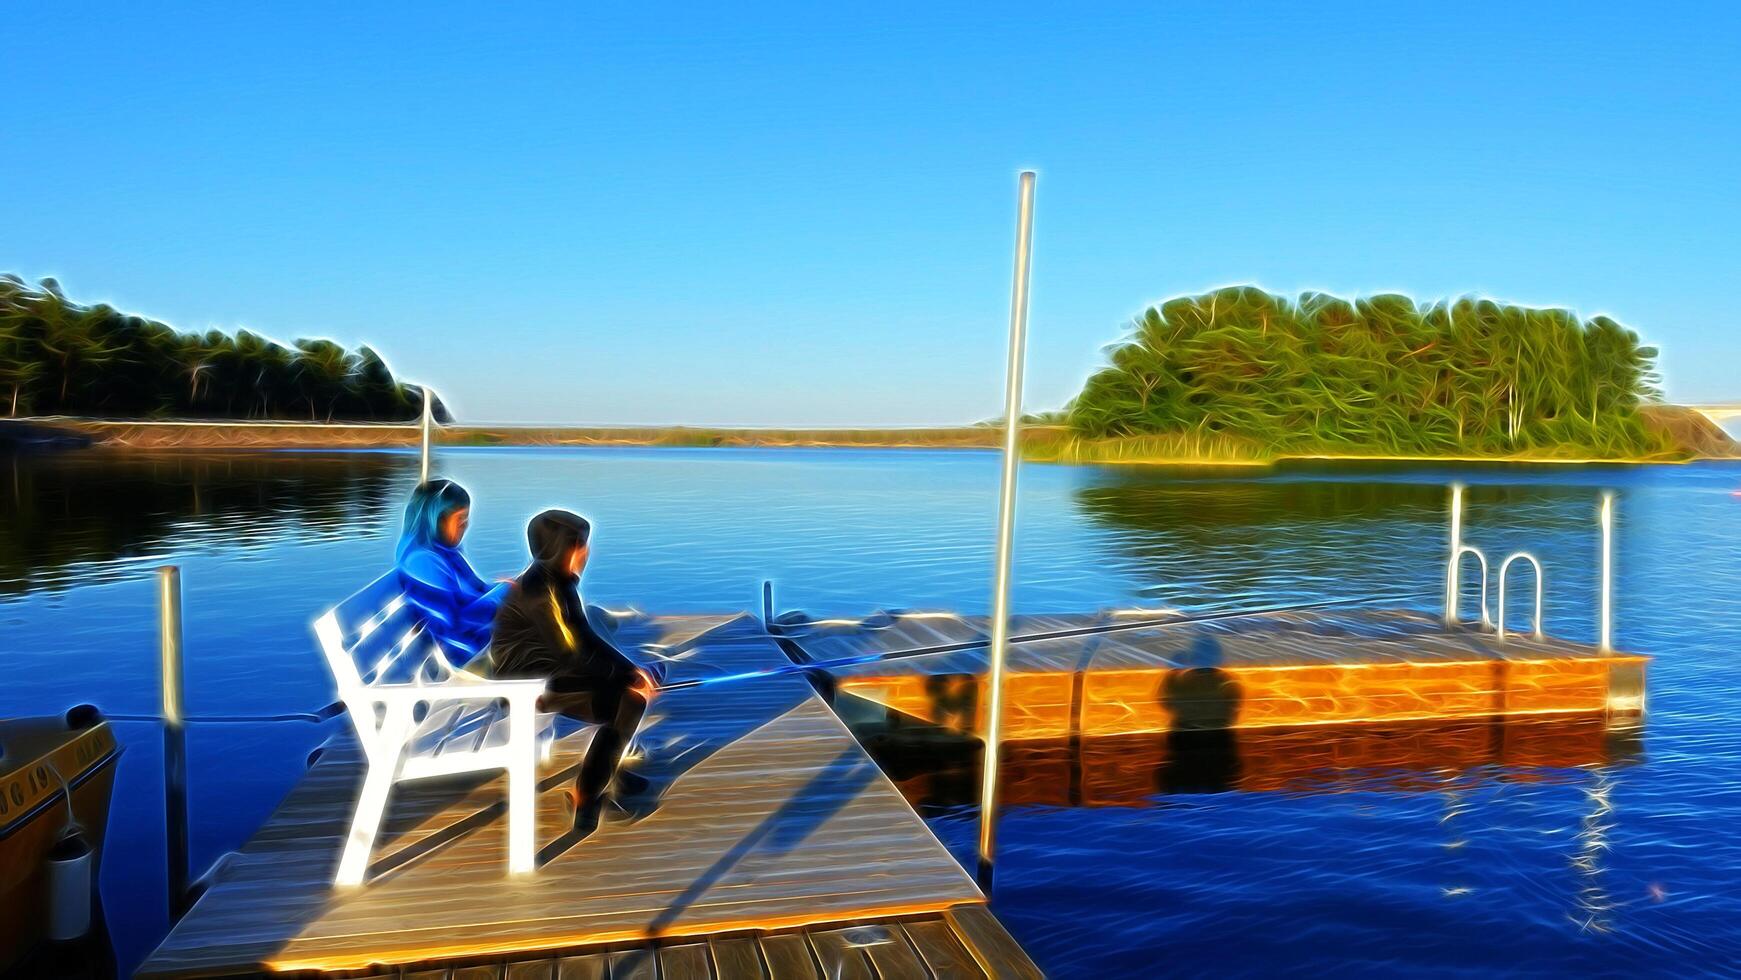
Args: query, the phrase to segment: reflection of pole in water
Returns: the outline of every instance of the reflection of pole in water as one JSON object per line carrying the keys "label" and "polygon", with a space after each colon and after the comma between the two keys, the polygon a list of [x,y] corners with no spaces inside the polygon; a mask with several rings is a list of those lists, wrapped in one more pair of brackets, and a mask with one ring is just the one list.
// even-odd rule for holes
{"label": "reflection of pole in water", "polygon": [[[1467,791],[1461,773],[1447,772],[1444,777],[1444,788],[1440,794],[1443,805],[1443,811],[1440,818],[1440,826],[1446,837],[1443,847],[1449,853],[1460,854],[1469,842],[1462,832],[1462,816],[1473,808],[1466,798]],[[1446,897],[1462,896],[1472,892],[1474,887],[1454,880],[1441,888]],[[1458,862],[1456,866],[1461,869],[1462,863]]]}
{"label": "reflection of pole in water", "polygon": [[158,570],[160,615],[160,655],[162,686],[162,715],[164,726],[164,789],[168,905],[172,923],[184,913],[188,890],[189,842],[184,691],[182,674],[183,650],[180,574],[178,566],[164,566]]}
{"label": "reflection of pole in water", "polygon": [[1617,907],[1603,884],[1602,856],[1608,849],[1608,834],[1613,825],[1609,818],[1615,808],[1612,800],[1613,778],[1608,769],[1600,767],[1591,770],[1592,780],[1582,789],[1591,808],[1582,819],[1576,837],[1579,847],[1570,862],[1581,879],[1575,900],[1575,908],[1570,917],[1586,932],[1607,932],[1613,929],[1611,914]]}

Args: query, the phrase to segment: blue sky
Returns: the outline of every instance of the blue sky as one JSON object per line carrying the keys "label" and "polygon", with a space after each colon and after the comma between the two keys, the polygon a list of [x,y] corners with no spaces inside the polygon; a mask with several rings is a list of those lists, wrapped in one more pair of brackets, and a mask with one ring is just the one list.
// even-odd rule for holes
{"label": "blue sky", "polygon": [[1061,405],[1147,302],[1233,282],[1359,294],[1398,289],[1424,298],[1475,292],[1614,315],[1661,345],[1669,395],[1685,400],[1741,399],[1737,226],[1741,227],[1741,5],[1440,4],[899,5],[848,11],[832,5],[189,5],[9,4],[0,74],[0,269],[60,278],[75,299],[104,300],[190,328],[215,326],[377,345],[401,374],[429,382],[471,420],[822,425],[960,423],[1000,410],[1017,170],[1039,169],[1028,407]]}

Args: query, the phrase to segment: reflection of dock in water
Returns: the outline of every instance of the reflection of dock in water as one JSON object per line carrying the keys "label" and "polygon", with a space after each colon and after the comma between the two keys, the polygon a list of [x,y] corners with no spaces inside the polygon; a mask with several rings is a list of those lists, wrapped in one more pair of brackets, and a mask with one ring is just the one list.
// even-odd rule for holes
{"label": "reflection of dock in water", "polygon": [[[1645,658],[1551,638],[1494,634],[1405,610],[1286,611],[1167,626],[1164,613],[1117,614],[1016,617],[1006,666],[1003,735],[1010,741],[1168,732],[1507,718],[1592,718],[1614,728],[1637,724],[1643,714]],[[826,667],[833,689],[945,728],[983,731],[986,620],[932,612],[881,615],[856,623],[790,624],[788,643],[801,660],[820,663],[942,646],[945,652]]]}
{"label": "reflection of dock in water", "polygon": [[[1346,725],[1329,732],[1321,727],[1210,732],[1174,732],[1005,742],[1001,752],[1002,797],[1005,804],[1074,807],[1149,806],[1164,794],[1232,791],[1298,793],[1361,791],[1441,793],[1448,779],[1468,777],[1501,782],[1576,781],[1578,770],[1627,764],[1640,756],[1636,733],[1610,729],[1600,717]],[[880,714],[841,706],[872,755],[920,812],[939,812],[978,803],[981,746],[979,740],[883,710]]]}

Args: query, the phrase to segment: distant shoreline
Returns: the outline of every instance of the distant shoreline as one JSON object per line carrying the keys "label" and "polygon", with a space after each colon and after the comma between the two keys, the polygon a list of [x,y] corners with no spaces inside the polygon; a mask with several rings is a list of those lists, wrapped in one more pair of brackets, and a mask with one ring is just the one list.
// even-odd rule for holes
{"label": "distant shoreline", "polygon": [[[486,447],[638,446],[676,448],[928,448],[995,449],[1001,445],[1002,429],[987,425],[914,428],[745,428],[670,426],[571,426],[451,425],[436,427],[437,446]],[[383,449],[416,447],[421,440],[418,425],[402,423],[321,423],[295,422],[112,420],[37,418],[0,421],[0,425],[27,426],[36,431],[55,430],[89,440],[91,447],[118,450],[256,450]],[[1738,447],[1732,441],[1691,446],[1682,454],[1650,458],[1557,457],[1549,454],[1497,456],[1394,456],[1353,453],[1259,453],[1242,446],[1169,440],[1078,444],[1062,426],[1034,425],[1023,428],[1025,453],[1031,461],[1094,465],[1262,468],[1293,461],[1456,463],[1513,463],[1579,465],[1676,463],[1705,458],[1736,458]]]}
{"label": "distant shoreline", "polygon": [[[912,448],[991,448],[1000,444],[1001,430],[985,426],[902,428],[740,428],[697,426],[576,426],[453,424],[434,427],[434,442],[439,446],[517,446],[812,447]],[[96,446],[125,449],[341,449],[415,447],[420,443],[420,427],[414,423],[321,423],[265,421],[191,420],[182,421],[34,418],[19,423],[64,430],[91,438]]]}

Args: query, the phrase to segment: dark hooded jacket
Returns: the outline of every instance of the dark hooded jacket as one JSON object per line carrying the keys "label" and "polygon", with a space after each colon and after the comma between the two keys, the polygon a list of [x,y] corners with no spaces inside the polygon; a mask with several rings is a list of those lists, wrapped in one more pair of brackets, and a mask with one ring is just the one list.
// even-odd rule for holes
{"label": "dark hooded jacket", "polygon": [[496,615],[491,643],[492,672],[498,677],[563,678],[565,687],[627,685],[633,681],[636,665],[590,625],[578,592],[578,578],[562,567],[573,548],[586,542],[591,528],[582,517],[563,511],[547,511],[534,518],[527,528],[533,563],[516,581]]}

